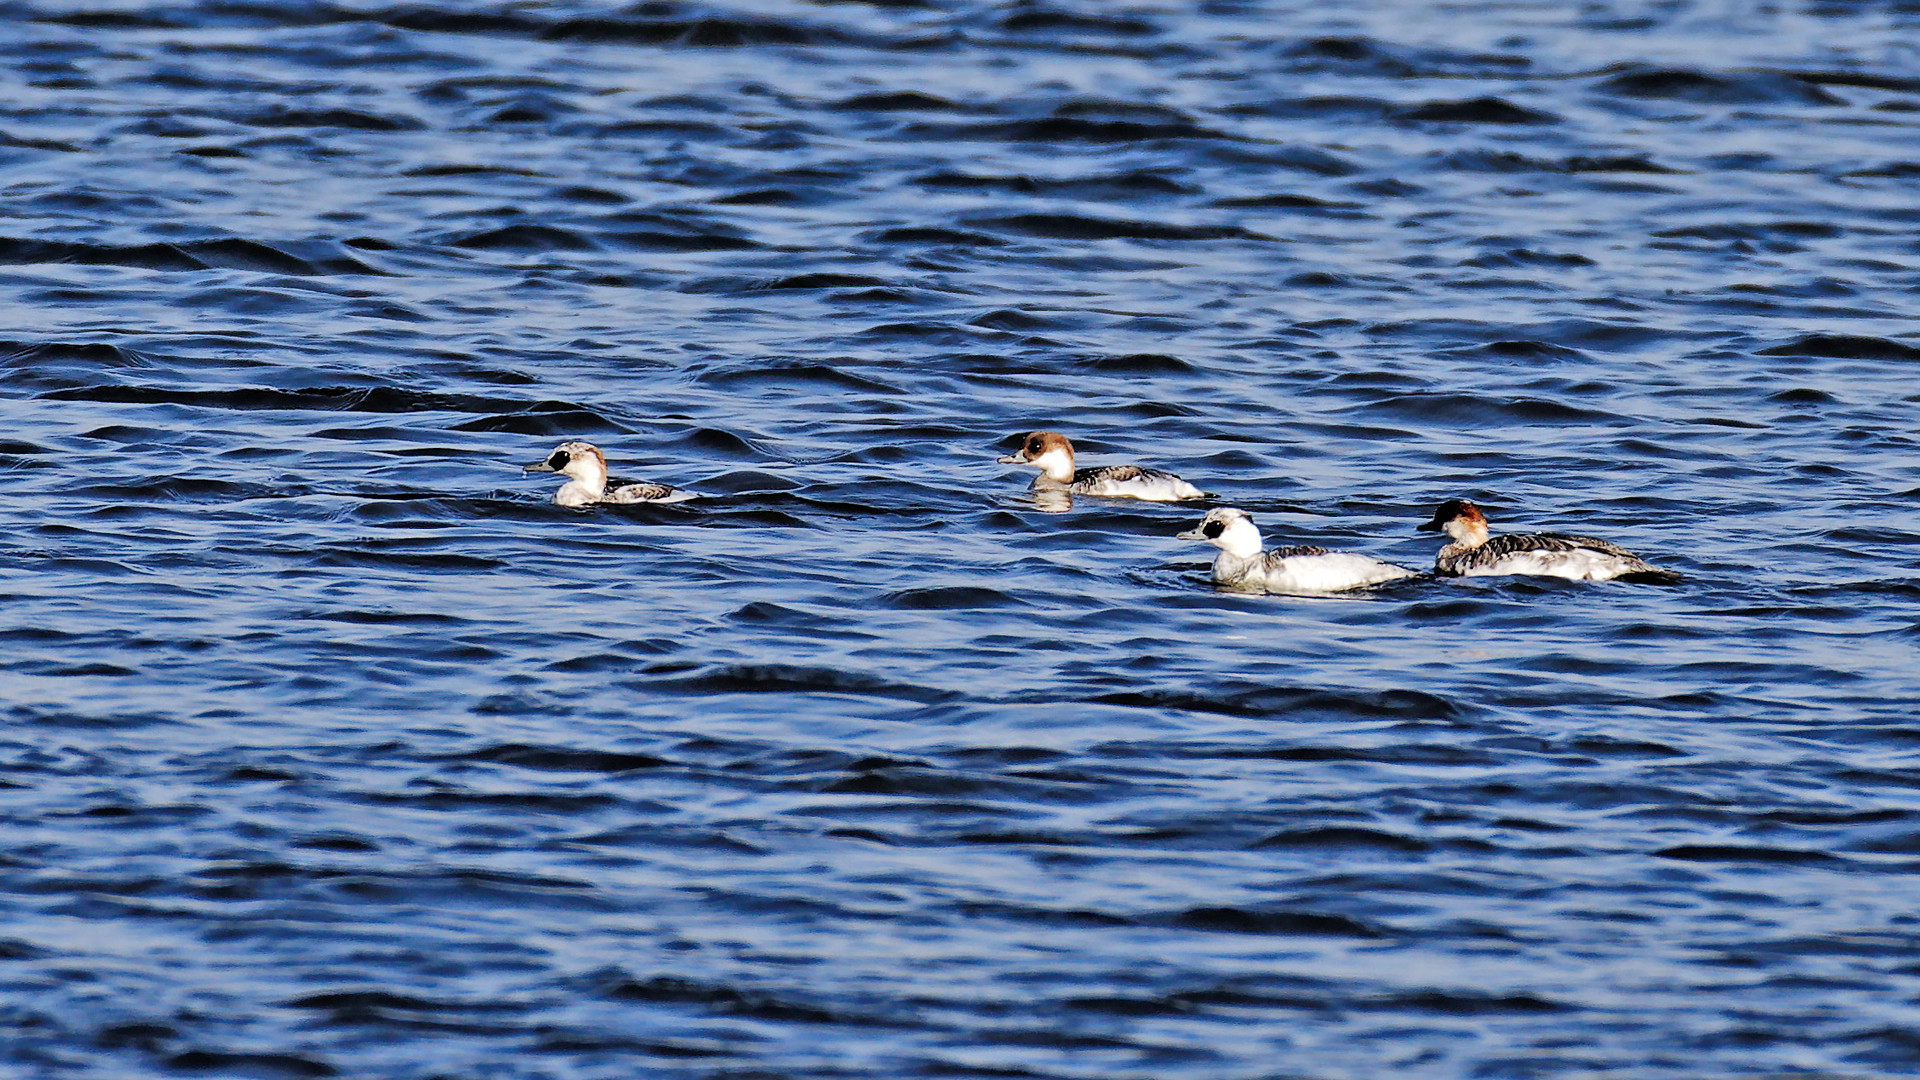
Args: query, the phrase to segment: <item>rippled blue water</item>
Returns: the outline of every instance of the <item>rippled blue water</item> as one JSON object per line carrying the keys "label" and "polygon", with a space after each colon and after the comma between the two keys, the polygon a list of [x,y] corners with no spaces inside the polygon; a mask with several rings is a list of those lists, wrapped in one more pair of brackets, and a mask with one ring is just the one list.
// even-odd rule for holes
{"label": "rippled blue water", "polygon": [[[747,5],[0,0],[0,583],[1,1061],[23,1076],[1380,1078],[1910,1075],[1920,1064],[1920,617],[1920,327],[1920,8],[1909,2],[1479,4],[780,2]],[[1688,575],[1677,589],[1501,579],[1411,583],[1328,601],[1215,593],[1203,548],[1172,539],[1200,510],[1095,500],[1046,514],[995,456],[1040,425],[1071,432],[1088,464],[1138,460],[1173,469],[1259,516],[1271,543],[1321,543],[1426,566],[1434,543],[1412,529],[1444,497],[1478,498],[1502,526],[1602,534]],[[564,511],[519,467],[568,437],[596,441],[620,471],[713,495],[681,507]]]}

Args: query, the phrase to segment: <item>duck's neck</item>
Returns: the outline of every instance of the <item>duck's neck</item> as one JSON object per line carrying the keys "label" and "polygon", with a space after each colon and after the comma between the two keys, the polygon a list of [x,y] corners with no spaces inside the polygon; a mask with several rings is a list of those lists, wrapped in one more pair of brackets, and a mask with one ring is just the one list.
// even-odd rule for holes
{"label": "duck's neck", "polygon": [[1262,538],[1250,520],[1240,519],[1231,523],[1221,535],[1213,539],[1213,543],[1221,549],[1216,559],[1214,569],[1215,579],[1221,581],[1237,581],[1263,576],[1265,572]]}
{"label": "duck's neck", "polygon": [[1214,542],[1226,554],[1244,561],[1258,558],[1263,551],[1263,541],[1255,525],[1243,516],[1232,523]]}
{"label": "duck's neck", "polygon": [[1462,518],[1456,518],[1446,523],[1443,529],[1454,542],[1443,547],[1438,554],[1439,558],[1445,559],[1457,557],[1484,545],[1489,540],[1489,529],[1484,521],[1468,521]]}
{"label": "duck's neck", "polygon": [[1071,451],[1056,447],[1037,457],[1030,462],[1039,468],[1042,476],[1053,484],[1062,485],[1071,483],[1075,474],[1074,461]]}
{"label": "duck's neck", "polygon": [[594,455],[576,455],[569,463],[565,471],[571,479],[567,486],[574,488],[592,499],[598,499],[604,495],[608,476],[604,461]]}

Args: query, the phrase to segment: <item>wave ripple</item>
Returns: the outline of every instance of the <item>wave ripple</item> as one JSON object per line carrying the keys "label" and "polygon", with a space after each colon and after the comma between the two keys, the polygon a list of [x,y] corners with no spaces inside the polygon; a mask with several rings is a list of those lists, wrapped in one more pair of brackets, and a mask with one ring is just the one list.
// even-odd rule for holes
{"label": "wave ripple", "polygon": [[[335,3],[324,0],[8,0],[0,5],[0,301],[0,523],[0,865],[5,1076],[1022,1077],[1053,1078],[1907,1076],[1915,1069],[1920,549],[1914,178],[1920,174],[1913,4],[1420,4],[956,2]],[[1443,498],[1473,497],[1505,528],[1602,535],[1687,575],[1679,590],[1518,579],[1418,580],[1331,600],[1215,592],[1190,506],[1036,501],[996,456],[1036,427],[1070,431],[1085,463],[1169,467],[1256,515],[1269,542],[1356,550],[1424,568],[1435,547],[1412,528]],[[700,491],[688,504],[568,510],[522,464],[590,438],[620,474]]]}

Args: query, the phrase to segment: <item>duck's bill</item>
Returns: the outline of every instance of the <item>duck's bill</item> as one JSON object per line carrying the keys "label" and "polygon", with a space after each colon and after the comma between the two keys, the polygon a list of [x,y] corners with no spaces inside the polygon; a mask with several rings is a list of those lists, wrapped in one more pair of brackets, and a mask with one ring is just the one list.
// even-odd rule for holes
{"label": "duck's bill", "polygon": [[1190,540],[1205,540],[1210,539],[1198,528],[1176,533],[1174,538]]}
{"label": "duck's bill", "polygon": [[997,458],[997,462],[1003,464],[1022,464],[1027,462],[1027,458],[1022,455],[1005,455]]}
{"label": "duck's bill", "polygon": [[549,464],[547,459],[542,459],[535,462],[524,464],[522,467],[524,472],[553,472],[558,471]]}
{"label": "duck's bill", "polygon": [[1416,527],[1417,531],[1430,532],[1439,532],[1443,531],[1443,524],[1437,520],[1431,520]]}

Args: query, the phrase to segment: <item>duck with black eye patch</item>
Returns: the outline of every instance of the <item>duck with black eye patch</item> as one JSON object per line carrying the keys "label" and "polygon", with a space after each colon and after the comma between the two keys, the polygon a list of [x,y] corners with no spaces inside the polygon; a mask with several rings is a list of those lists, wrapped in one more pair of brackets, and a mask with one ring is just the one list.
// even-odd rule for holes
{"label": "duck with black eye patch", "polygon": [[575,508],[601,504],[677,503],[700,497],[697,493],[663,484],[609,479],[604,455],[596,446],[582,442],[568,442],[558,446],[547,458],[522,466],[526,472],[557,472],[570,478],[557,491],[553,501],[560,506]]}
{"label": "duck with black eye patch", "polygon": [[1168,502],[1208,498],[1209,494],[1171,473],[1135,465],[1118,465],[1076,469],[1073,446],[1065,435],[1051,431],[1036,431],[1025,436],[1017,453],[997,458],[999,464],[1031,464],[1041,471],[1028,488],[1037,495],[1056,494],[1140,499],[1147,501]]}
{"label": "duck with black eye patch", "polygon": [[1420,531],[1445,533],[1451,541],[1437,552],[1434,574],[1442,576],[1489,576],[1528,575],[1592,581],[1620,580],[1634,583],[1672,585],[1682,581],[1679,573],[1656,568],[1620,545],[1592,537],[1552,533],[1490,535],[1487,519],[1474,502],[1453,498],[1439,505],[1430,521],[1416,527]]}
{"label": "duck with black eye patch", "polygon": [[1210,511],[1197,528],[1176,534],[1179,539],[1207,541],[1220,549],[1211,572],[1216,586],[1246,591],[1301,595],[1336,593],[1416,576],[1417,572],[1362,555],[1300,545],[1267,550],[1250,514],[1236,508],[1222,507]]}

